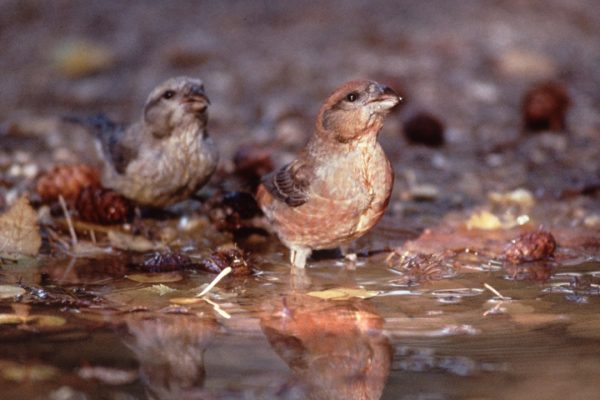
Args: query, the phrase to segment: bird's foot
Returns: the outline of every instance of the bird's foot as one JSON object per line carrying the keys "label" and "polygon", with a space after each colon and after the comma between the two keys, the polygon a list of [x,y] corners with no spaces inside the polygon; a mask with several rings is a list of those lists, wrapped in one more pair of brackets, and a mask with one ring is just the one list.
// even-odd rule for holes
{"label": "bird's foot", "polygon": [[290,262],[294,268],[305,268],[307,257],[311,255],[311,250],[307,248],[290,248]]}

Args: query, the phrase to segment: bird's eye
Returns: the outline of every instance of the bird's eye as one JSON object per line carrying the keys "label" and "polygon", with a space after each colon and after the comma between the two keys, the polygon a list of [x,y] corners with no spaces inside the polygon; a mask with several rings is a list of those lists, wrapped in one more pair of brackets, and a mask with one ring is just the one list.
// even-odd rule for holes
{"label": "bird's eye", "polygon": [[359,97],[358,93],[354,92],[351,92],[346,96],[346,100],[349,102],[355,102],[358,98]]}
{"label": "bird's eye", "polygon": [[171,99],[175,94],[175,92],[171,90],[168,90],[164,92],[162,96],[165,99]]}

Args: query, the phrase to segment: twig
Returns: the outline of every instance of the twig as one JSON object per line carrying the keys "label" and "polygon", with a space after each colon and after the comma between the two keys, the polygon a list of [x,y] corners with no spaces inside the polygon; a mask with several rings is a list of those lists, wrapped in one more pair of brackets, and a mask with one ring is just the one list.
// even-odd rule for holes
{"label": "twig", "polygon": [[71,235],[72,245],[73,248],[77,245],[78,241],[77,236],[74,229],[70,214],[67,208],[66,203],[62,195],[59,195],[59,201],[67,222],[70,234]]}
{"label": "twig", "polygon": [[483,314],[484,318],[486,316],[495,314],[500,312],[501,308],[501,307],[503,304],[503,302],[498,302],[498,303],[494,305],[491,309],[486,310]]}
{"label": "twig", "polygon": [[486,283],[484,283],[484,287],[496,295],[496,296],[502,300],[510,300],[510,298],[503,296],[500,292],[490,285]]}
{"label": "twig", "polygon": [[[114,231],[115,229],[114,227],[101,225],[82,221],[78,220],[73,220],[72,223],[75,230],[80,232],[89,231],[93,230],[96,233],[108,234],[110,231]],[[64,218],[55,218],[55,222],[63,226],[66,222]]]}
{"label": "twig", "polygon": [[47,231],[50,237],[64,247],[64,251],[68,251],[70,247],[70,244],[61,238],[54,230],[49,227],[47,227]]}
{"label": "twig", "polygon": [[212,301],[206,297],[203,297],[202,300],[203,300],[212,306],[213,308],[218,314],[227,319],[230,319],[231,317],[232,316],[225,311],[216,303]]}
{"label": "twig", "polygon": [[58,282],[62,284],[67,277],[67,276],[71,271],[76,261],[76,257],[72,257],[67,267],[60,278]]}
{"label": "twig", "polygon": [[212,282],[197,295],[195,296],[198,297],[203,297],[221,280],[230,273],[232,272],[232,268],[230,267],[226,267],[226,268],[222,270]]}

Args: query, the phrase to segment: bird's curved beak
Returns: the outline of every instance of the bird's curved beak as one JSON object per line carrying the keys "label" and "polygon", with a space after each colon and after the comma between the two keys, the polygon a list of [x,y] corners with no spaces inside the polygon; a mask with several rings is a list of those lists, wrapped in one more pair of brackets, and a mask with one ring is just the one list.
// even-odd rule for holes
{"label": "bird's curved beak", "polygon": [[398,104],[402,99],[394,90],[387,86],[379,84],[374,84],[369,90],[369,94],[370,92],[368,103],[372,104],[376,107],[376,111],[385,111],[389,110]]}
{"label": "bird's curved beak", "polygon": [[201,86],[193,85],[189,89],[185,94],[182,102],[186,104],[194,112],[202,112],[211,104],[209,99]]}

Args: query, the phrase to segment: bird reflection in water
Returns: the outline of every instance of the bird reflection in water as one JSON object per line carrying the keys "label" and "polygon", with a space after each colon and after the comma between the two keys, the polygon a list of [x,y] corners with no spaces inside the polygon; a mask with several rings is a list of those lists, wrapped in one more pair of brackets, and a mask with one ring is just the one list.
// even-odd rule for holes
{"label": "bird reflection in water", "polygon": [[140,364],[140,377],[147,391],[148,398],[155,399],[204,399],[205,394],[203,388],[205,375],[204,360],[204,352],[215,332],[219,328],[217,322],[211,318],[202,318],[192,315],[171,314],[149,319],[132,318],[127,322],[128,330],[134,338],[127,344],[136,355]]}
{"label": "bird reflection in water", "polygon": [[305,387],[308,399],[380,399],[390,370],[392,358],[392,347],[383,332],[384,319],[363,301],[338,302],[321,300],[305,295],[295,294],[267,303],[261,316],[261,326],[270,344],[275,351],[287,364]]}

